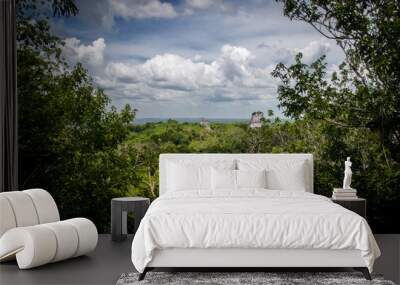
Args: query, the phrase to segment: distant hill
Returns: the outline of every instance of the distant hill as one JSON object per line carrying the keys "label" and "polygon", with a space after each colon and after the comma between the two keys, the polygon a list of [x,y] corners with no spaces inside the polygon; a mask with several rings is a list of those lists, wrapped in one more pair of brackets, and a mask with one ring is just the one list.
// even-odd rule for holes
{"label": "distant hill", "polygon": [[181,118],[135,118],[134,123],[135,125],[139,125],[147,123],[156,122],[164,122],[169,120],[173,120],[177,121],[181,123],[187,122],[188,123],[200,123],[203,118],[211,123],[232,123],[234,122],[247,123],[251,120],[250,119],[240,118],[204,118],[200,117],[196,118],[191,117],[189,118],[179,117]]}

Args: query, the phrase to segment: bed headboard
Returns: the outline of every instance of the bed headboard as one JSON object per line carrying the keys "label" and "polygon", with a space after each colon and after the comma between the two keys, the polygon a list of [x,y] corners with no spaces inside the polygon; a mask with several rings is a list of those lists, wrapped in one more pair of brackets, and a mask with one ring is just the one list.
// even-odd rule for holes
{"label": "bed headboard", "polygon": [[188,160],[201,162],[205,161],[222,160],[220,159],[227,160],[231,159],[234,161],[241,158],[244,159],[260,159],[258,158],[275,160],[279,159],[286,160],[292,160],[296,161],[303,160],[306,162],[306,171],[305,176],[308,182],[308,186],[306,191],[313,193],[313,155],[304,153],[296,154],[278,154],[260,153],[252,154],[242,153],[238,154],[204,153],[174,153],[170,154],[160,154],[159,161],[159,196],[165,193],[167,189],[167,162],[177,160]]}

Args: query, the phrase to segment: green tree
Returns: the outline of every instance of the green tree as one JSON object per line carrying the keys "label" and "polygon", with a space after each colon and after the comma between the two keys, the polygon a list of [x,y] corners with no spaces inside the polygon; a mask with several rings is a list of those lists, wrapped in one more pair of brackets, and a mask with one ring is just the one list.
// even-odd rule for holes
{"label": "green tree", "polygon": [[[93,220],[100,231],[106,231],[108,226],[110,199],[126,192],[136,180],[134,164],[130,164],[134,149],[124,146],[123,142],[129,134],[129,126],[134,117],[135,111],[128,106],[119,111],[109,106],[110,100],[102,90],[95,87],[86,70],[79,64],[70,68],[62,58],[62,40],[50,32],[47,16],[74,16],[78,11],[72,0],[59,0],[39,2],[32,0],[22,0],[17,2],[17,39],[18,43],[17,56],[17,64],[19,115],[19,134],[20,184],[21,188],[40,187],[49,190],[55,198],[63,218],[75,216],[84,216]],[[52,11],[49,15],[45,11]]]}
{"label": "green tree", "polygon": [[306,115],[313,118],[325,120],[340,127],[354,127],[367,128],[379,134],[382,145],[389,149],[393,159],[400,162],[400,97],[398,93],[400,89],[400,68],[398,63],[400,59],[400,1],[342,0],[329,1],[321,0],[277,0],[284,4],[284,12],[290,19],[303,21],[310,24],[319,32],[327,38],[335,40],[346,56],[345,62],[341,65],[339,73],[333,73],[331,80],[326,80],[326,64],[323,57],[308,67],[301,62],[301,55],[297,56],[295,64],[289,67],[279,64],[272,75],[281,79],[283,84],[278,89],[280,102],[285,114],[291,117],[298,118]]}
{"label": "green tree", "polygon": [[369,221],[373,229],[378,232],[399,232],[395,217],[400,199],[398,188],[400,181],[400,99],[398,95],[400,84],[399,60],[400,36],[400,3],[396,1],[364,1],[278,0],[284,4],[284,12],[290,19],[303,21],[311,25],[324,36],[335,41],[345,54],[345,60],[340,66],[338,71],[328,77],[325,55],[309,65],[302,63],[302,54],[296,55],[294,64],[287,66],[279,63],[271,75],[282,80],[278,90],[278,97],[284,114],[306,124],[299,129],[303,132],[307,131],[312,140],[305,138],[299,140],[312,147],[315,159],[315,188],[317,193],[329,195],[333,186],[340,185],[344,158],[350,154],[354,162],[354,186],[369,202]]}

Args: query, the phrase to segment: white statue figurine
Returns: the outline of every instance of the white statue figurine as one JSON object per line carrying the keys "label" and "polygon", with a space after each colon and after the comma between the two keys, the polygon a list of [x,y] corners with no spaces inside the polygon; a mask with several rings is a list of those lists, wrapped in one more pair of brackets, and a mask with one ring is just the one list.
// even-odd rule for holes
{"label": "white statue figurine", "polygon": [[345,167],[343,185],[343,189],[353,189],[349,186],[351,185],[352,174],[351,165],[352,167],[352,162],[350,161],[350,157],[347,157],[347,160],[345,162]]}

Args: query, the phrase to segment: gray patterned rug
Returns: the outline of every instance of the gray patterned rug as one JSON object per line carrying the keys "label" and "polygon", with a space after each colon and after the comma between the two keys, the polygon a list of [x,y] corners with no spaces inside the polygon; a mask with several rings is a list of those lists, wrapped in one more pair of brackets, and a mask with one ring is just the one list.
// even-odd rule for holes
{"label": "gray patterned rug", "polygon": [[373,281],[366,280],[361,273],[357,272],[276,272],[188,272],[148,272],[144,280],[138,282],[138,273],[134,273],[122,274],[116,285],[140,285],[153,284],[162,285],[166,284],[177,285],[192,284],[235,285],[257,284],[278,285],[316,284],[339,285],[361,284],[376,285],[396,285],[392,281],[384,280],[381,276],[373,275]]}

